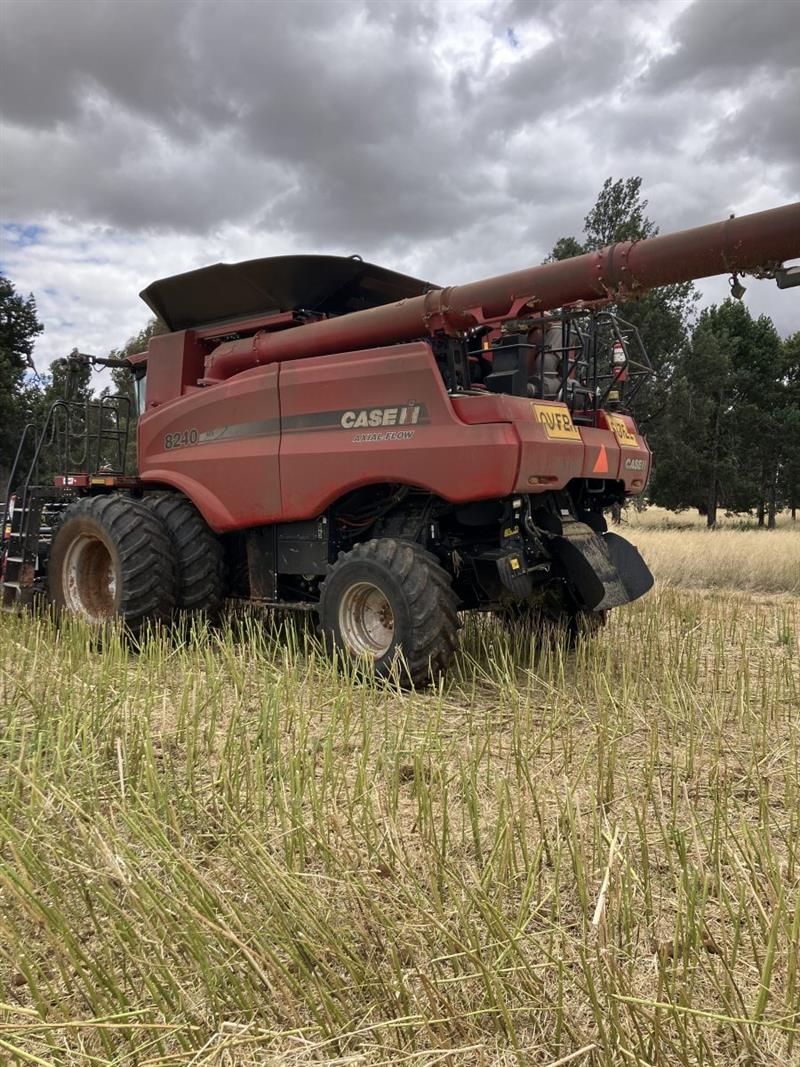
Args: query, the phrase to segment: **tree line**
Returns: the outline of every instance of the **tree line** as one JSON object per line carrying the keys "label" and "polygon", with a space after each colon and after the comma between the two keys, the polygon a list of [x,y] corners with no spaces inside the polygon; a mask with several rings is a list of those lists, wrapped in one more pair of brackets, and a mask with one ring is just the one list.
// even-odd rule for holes
{"label": "tree line", "polygon": [[[636,399],[634,414],[654,453],[654,466],[647,500],[675,511],[695,507],[713,527],[721,513],[757,513],[759,525],[774,527],[778,512],[789,507],[794,518],[800,502],[800,331],[782,340],[768,316],[753,317],[745,304],[732,298],[697,313],[698,293],[692,282],[658,289],[620,307],[621,315],[638,329],[656,373]],[[63,394],[67,380],[67,359],[55,361],[46,377],[35,375],[32,360],[35,338],[43,331],[33,294],[23,298],[9,279],[0,274],[0,486],[5,484],[25,423],[42,423],[50,404]],[[563,236],[555,244],[547,261],[564,259],[617,242],[651,237],[658,233],[641,192],[641,177],[606,180],[585,220],[582,236]],[[164,327],[153,319],[139,333],[108,355],[121,357],[145,350],[151,337]],[[72,378],[73,400],[87,399],[92,395],[91,372],[88,367]],[[125,370],[112,371],[114,388],[133,398],[132,379]]]}

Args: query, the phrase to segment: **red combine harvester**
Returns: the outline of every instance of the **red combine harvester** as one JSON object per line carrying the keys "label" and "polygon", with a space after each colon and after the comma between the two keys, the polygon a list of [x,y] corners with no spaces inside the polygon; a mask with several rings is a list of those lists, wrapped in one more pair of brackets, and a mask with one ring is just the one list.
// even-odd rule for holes
{"label": "red combine harvester", "polygon": [[98,625],[118,616],[134,634],[151,621],[167,622],[178,612],[216,612],[228,597],[314,614],[324,637],[347,653],[371,657],[382,675],[397,663],[404,680],[419,684],[447,667],[456,646],[460,610],[493,610],[512,620],[559,620],[572,633],[599,625],[607,610],[638,598],[652,586],[652,575],[634,547],[607,529],[603,510],[645,491],[652,456],[630,413],[630,404],[650,369],[637,332],[605,307],[662,285],[723,273],[774,277],[782,289],[800,283],[800,268],[781,265],[800,255],[800,203],[695,229],[611,248],[459,287],[441,288],[361,261],[358,257],[291,256],[214,266],[153,282],[141,296],[172,332],[152,338],[148,351],[122,362],[133,371],[139,402],[137,474],[125,472],[128,412],[125,397],[107,397],[83,407],[67,398],[54,404],[44,428],[23,438],[8,491],[2,533],[4,602],[8,607],[41,597]]}

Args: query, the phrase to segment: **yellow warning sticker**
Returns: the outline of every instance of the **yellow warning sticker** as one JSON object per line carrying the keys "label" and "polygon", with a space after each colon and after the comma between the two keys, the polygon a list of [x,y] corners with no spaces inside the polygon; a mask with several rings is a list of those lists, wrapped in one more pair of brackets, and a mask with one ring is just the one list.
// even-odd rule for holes
{"label": "yellow warning sticker", "polygon": [[622,416],[606,413],[606,417],[610,428],[613,432],[620,447],[639,448],[639,443],[635,434],[630,430]]}
{"label": "yellow warning sticker", "polygon": [[544,429],[548,438],[555,439],[581,441],[580,432],[573,423],[569,411],[565,405],[546,404],[532,403],[532,408],[535,416]]}

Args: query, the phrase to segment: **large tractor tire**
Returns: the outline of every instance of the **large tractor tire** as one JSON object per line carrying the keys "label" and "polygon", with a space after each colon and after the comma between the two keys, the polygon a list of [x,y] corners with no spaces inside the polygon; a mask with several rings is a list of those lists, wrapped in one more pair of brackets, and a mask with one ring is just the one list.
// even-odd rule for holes
{"label": "large tractor tire", "polygon": [[351,551],[341,554],[322,585],[319,606],[320,629],[328,642],[348,656],[373,659],[378,677],[386,677],[396,671],[403,684],[422,685],[446,671],[457,645],[457,599],[448,576],[435,557],[416,544],[391,538],[380,538],[356,545]]}
{"label": "large tractor tire", "polygon": [[116,618],[122,619],[129,633],[137,635],[146,624],[168,621],[174,609],[176,590],[176,570],[174,552],[166,530],[155,514],[140,501],[124,495],[114,494],[80,499],[66,508],[53,540],[48,559],[48,584],[50,598],[58,609],[83,618],[92,624],[101,624]]}
{"label": "large tractor tire", "polygon": [[172,543],[177,563],[177,584],[176,607],[181,612],[203,611],[213,618],[220,612],[226,593],[226,569],[222,544],[190,501],[180,493],[159,493],[145,497],[145,504],[158,518],[166,529]]}

